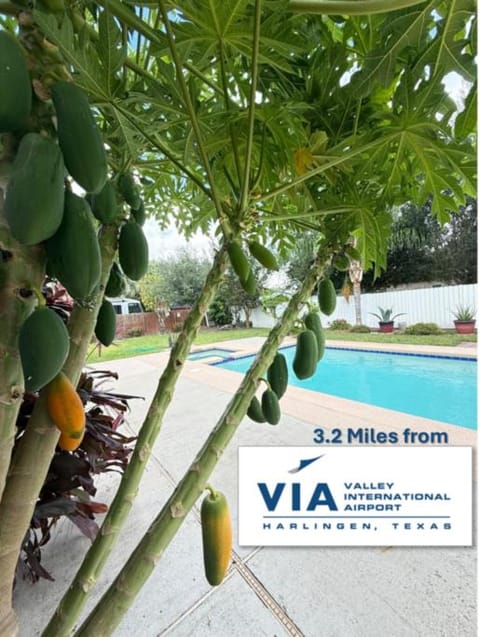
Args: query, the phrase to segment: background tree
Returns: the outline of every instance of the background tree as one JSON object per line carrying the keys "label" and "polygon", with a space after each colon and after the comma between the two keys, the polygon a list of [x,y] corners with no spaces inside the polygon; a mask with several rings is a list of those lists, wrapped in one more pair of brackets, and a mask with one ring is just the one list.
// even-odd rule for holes
{"label": "background tree", "polygon": [[476,283],[477,277],[477,207],[475,199],[469,197],[467,205],[459,207],[458,211],[453,213],[449,222],[442,227],[431,214],[431,198],[422,207],[409,202],[392,212],[393,218],[392,231],[387,254],[387,268],[374,280],[372,271],[364,273],[363,290],[377,290],[410,283],[437,281],[449,284]]}
{"label": "background tree", "polygon": [[201,292],[206,275],[211,266],[211,262],[205,257],[201,257],[182,247],[173,257],[152,262],[149,267],[149,272],[139,285],[139,294],[145,306],[155,310],[159,303],[166,303],[171,306],[193,305]]}
{"label": "background tree", "polygon": [[215,298],[208,311],[209,318],[215,325],[219,326],[230,325],[233,320],[233,315],[229,306],[225,298],[220,294]]}
{"label": "background tree", "polygon": [[453,214],[449,222],[442,229],[439,244],[434,254],[434,270],[438,275],[438,279],[453,284],[469,284],[477,282],[478,264],[477,256],[478,244],[478,228],[477,199],[469,198],[466,206],[461,206],[457,212]]}
{"label": "background tree", "polygon": [[138,288],[138,293],[145,310],[155,312],[162,300],[161,285],[162,276],[160,263],[157,261],[150,261],[147,273],[140,282]]}
{"label": "background tree", "polygon": [[[235,324],[241,324],[244,320],[246,327],[251,327],[251,314],[253,309],[259,307],[261,294],[269,272],[250,259],[250,266],[254,274],[257,285],[256,290],[254,294],[249,294],[244,288],[232,268],[228,269],[225,275],[224,282],[219,291],[216,298],[216,302],[227,308],[231,314]],[[241,314],[243,311],[243,319]]]}

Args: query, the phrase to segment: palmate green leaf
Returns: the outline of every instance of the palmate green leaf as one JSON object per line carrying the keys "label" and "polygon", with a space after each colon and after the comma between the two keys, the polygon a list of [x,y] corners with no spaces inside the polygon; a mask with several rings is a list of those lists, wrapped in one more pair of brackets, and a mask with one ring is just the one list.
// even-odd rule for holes
{"label": "palmate green leaf", "polygon": [[477,92],[477,82],[471,88],[468,95],[465,100],[464,110],[456,117],[454,130],[456,139],[464,139],[476,132],[477,116],[477,101],[478,97]]}
{"label": "palmate green leaf", "polygon": [[[317,200],[317,207],[327,213],[322,220],[323,230],[327,242],[339,249],[353,236],[356,240],[356,246],[362,256],[362,262],[365,269],[369,269],[374,264],[374,273],[377,277],[386,266],[386,247],[391,231],[392,216],[388,210],[378,205],[382,200],[377,197],[377,191],[375,186],[368,182],[363,184],[350,182],[344,187],[340,182],[336,187],[338,194],[336,198],[332,190],[326,190]],[[335,212],[335,203],[338,199],[342,199],[342,204]]]}
{"label": "palmate green leaf", "polygon": [[108,82],[109,94],[113,94],[115,85],[115,76],[124,63],[127,55],[127,49],[124,43],[121,30],[113,17],[109,14],[107,10],[101,12],[98,21],[98,29],[99,37],[96,43],[96,48],[100,62],[104,69],[106,78]]}
{"label": "palmate green leaf", "polygon": [[440,74],[444,75],[451,71],[455,71],[471,82],[476,78],[475,63],[472,51],[466,51],[469,44],[467,33],[467,26],[472,20],[476,21],[475,3],[471,0],[449,0],[438,5],[435,11],[436,16],[435,27],[439,32],[422,52],[417,61],[417,67],[422,68],[428,65],[433,76]]}
{"label": "palmate green leaf", "polygon": [[[213,59],[217,65],[222,55],[228,62],[229,71],[236,65],[250,70],[254,21],[254,3],[250,0],[230,0],[221,3],[213,0],[206,2],[187,2],[182,4],[181,11],[182,19],[174,24],[178,49],[184,60],[195,59],[196,66],[210,65]],[[290,26],[297,18],[289,12],[285,12],[286,2],[282,0],[275,2],[264,2],[259,57],[260,64],[286,72],[292,72],[292,57],[302,51]]]}
{"label": "palmate green leaf", "polygon": [[455,103],[436,76],[426,80],[417,78],[412,71],[408,70],[402,76],[392,100],[392,112],[397,122],[403,122],[408,126],[419,124],[425,128],[429,122],[432,130],[438,130],[445,127],[450,127],[450,121],[457,108]]}
{"label": "palmate green leaf", "polygon": [[474,60],[468,38],[468,29],[472,30],[471,20],[475,20],[475,8],[472,0],[450,0],[441,2],[432,1],[415,7],[390,14],[389,20],[384,20],[384,27],[378,31],[380,38],[376,47],[367,54],[360,71],[352,77],[352,88],[363,97],[369,93],[378,81],[385,87],[389,84],[399,68],[399,64],[404,64],[413,58],[415,62],[414,70],[419,76],[427,66],[430,75],[445,74],[454,69],[472,82],[475,75]]}
{"label": "palmate green leaf", "polygon": [[424,4],[420,4],[411,8],[389,14],[388,19],[383,21],[383,28],[377,31],[377,46],[367,54],[360,71],[352,77],[352,89],[360,98],[368,95],[377,82],[386,87],[391,82],[399,62],[400,54],[407,48],[414,50],[422,50],[429,36],[429,32],[433,21],[433,11],[437,8],[438,4],[437,0],[433,0]]}
{"label": "palmate green leaf", "polygon": [[362,256],[362,262],[366,271],[373,265],[374,271],[374,277],[379,276],[382,269],[385,269],[387,265],[387,250],[388,240],[391,234],[392,215],[386,211],[372,210],[364,208],[358,210],[356,216],[356,229],[352,230],[352,234],[356,239],[356,247]]}
{"label": "palmate green leaf", "polygon": [[137,127],[133,125],[131,117],[123,104],[117,104],[113,103],[108,110],[110,111],[112,118],[110,121],[110,128],[108,132],[107,139],[111,145],[117,148],[121,147],[123,154],[130,158],[137,158],[145,144],[145,140]]}
{"label": "palmate green leaf", "polygon": [[75,70],[75,82],[98,100],[106,100],[108,96],[108,85],[104,69],[100,63],[97,53],[89,41],[84,38],[82,43],[75,37],[72,23],[65,14],[59,22],[56,16],[35,10],[33,13],[35,22],[39,25],[43,32],[50,41],[58,46],[64,58]]}
{"label": "palmate green leaf", "polygon": [[433,195],[431,212],[444,224],[449,218],[449,211],[464,203],[465,195],[475,193],[475,155],[467,144],[460,146],[442,139],[433,132],[429,122],[423,127],[418,122],[409,128],[405,127],[396,129],[392,127],[388,142],[381,144],[370,154],[363,167],[363,175],[359,164],[357,175],[367,180],[375,169],[378,177],[379,196],[390,204],[400,204],[409,199],[420,204]]}

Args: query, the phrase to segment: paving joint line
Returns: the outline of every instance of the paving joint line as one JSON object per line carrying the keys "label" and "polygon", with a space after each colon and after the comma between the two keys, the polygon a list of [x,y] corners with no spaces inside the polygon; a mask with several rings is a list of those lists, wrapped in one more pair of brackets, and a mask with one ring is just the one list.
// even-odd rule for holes
{"label": "paving joint line", "polygon": [[[156,635],[156,637],[164,637],[171,634],[171,632],[177,627],[190,615],[198,608],[212,595],[216,593],[216,588],[213,587],[209,590],[188,608],[184,611],[165,628],[161,632]],[[224,580],[224,582],[228,581],[233,576],[234,570],[231,566]]]}
{"label": "paving joint line", "polygon": [[239,555],[232,551],[233,564],[238,572],[248,585],[262,602],[273,614],[292,637],[305,637],[298,625],[294,622],[248,566],[242,560]]}

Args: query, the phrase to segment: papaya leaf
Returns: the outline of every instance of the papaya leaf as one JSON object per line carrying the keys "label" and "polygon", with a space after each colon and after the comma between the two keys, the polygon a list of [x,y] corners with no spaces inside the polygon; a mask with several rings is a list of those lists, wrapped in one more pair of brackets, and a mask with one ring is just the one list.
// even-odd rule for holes
{"label": "papaya leaf", "polygon": [[78,84],[97,99],[106,100],[108,95],[108,88],[104,70],[94,49],[89,40],[84,38],[82,44],[75,40],[73,25],[68,17],[64,15],[59,24],[56,16],[44,13],[38,10],[34,10],[34,19],[48,39],[53,43],[58,46],[64,58],[75,70],[77,74],[75,79]]}
{"label": "papaya leaf", "polygon": [[105,71],[105,75],[108,83],[109,95],[113,94],[115,85],[113,81],[117,72],[121,69],[125,61],[127,54],[127,50],[123,40],[121,31],[115,19],[109,13],[107,8],[100,15],[98,21],[98,28],[99,38],[95,44],[99,60]]}
{"label": "papaya leaf", "polygon": [[470,135],[476,130],[477,116],[477,84],[475,83],[471,88],[465,100],[464,109],[456,118],[454,130],[456,139],[464,139]]}
{"label": "papaya leaf", "polygon": [[433,37],[417,59],[416,65],[421,68],[428,65],[432,76],[444,75],[451,71],[455,71],[470,81],[474,81],[476,76],[475,63],[472,53],[465,50],[468,43],[467,36],[470,22],[475,19],[475,3],[471,0],[449,0],[448,2],[436,3],[435,16],[435,27],[439,32],[439,37]]}
{"label": "papaya leaf", "polygon": [[393,78],[398,62],[401,53],[408,47],[414,50],[422,49],[429,32],[433,19],[432,13],[438,6],[438,2],[432,1],[403,10],[389,14],[389,19],[383,23],[383,27],[380,33],[381,39],[379,45],[367,53],[360,71],[353,76],[352,83],[352,89],[361,97],[367,96],[378,81],[383,86],[387,86]]}

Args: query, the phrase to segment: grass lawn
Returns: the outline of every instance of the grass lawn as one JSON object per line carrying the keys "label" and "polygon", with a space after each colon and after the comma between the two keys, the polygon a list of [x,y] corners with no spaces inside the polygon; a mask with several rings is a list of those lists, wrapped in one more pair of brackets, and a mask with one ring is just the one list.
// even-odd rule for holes
{"label": "grass lawn", "polygon": [[336,331],[327,329],[325,338],[333,340],[344,340],[362,342],[366,342],[421,345],[456,346],[463,342],[477,342],[477,334],[467,335],[461,335],[454,332],[448,332],[438,335],[410,335],[398,333],[383,333],[375,332],[363,334],[364,333],[351,333],[347,331]]}
{"label": "grass lawn", "polygon": [[[351,333],[347,331],[340,331],[326,330],[327,340],[346,340],[360,342],[369,342],[447,346],[455,346],[463,342],[476,342],[477,338],[476,334],[472,335],[460,335],[453,332],[433,336],[417,336],[394,333],[390,334],[371,333],[363,334]],[[159,334],[125,339],[116,341],[108,348],[102,347],[101,356],[99,356],[98,348],[91,347],[87,363],[105,362],[114,359],[130,357],[157,352],[168,349],[168,334]],[[269,331],[267,328],[254,328],[250,329],[218,330],[208,330],[200,331],[194,344],[196,346],[202,346],[223,341],[258,336],[267,336]]]}
{"label": "grass lawn", "polygon": [[[91,363],[102,362],[122,358],[130,357],[157,352],[168,349],[168,334],[158,334],[124,339],[116,341],[108,348],[102,347],[100,357],[98,347],[91,346],[89,355],[86,362]],[[194,343],[194,346],[202,346],[223,341],[258,336],[267,336],[269,331],[267,328],[253,328],[251,329],[213,330],[200,331]]]}

